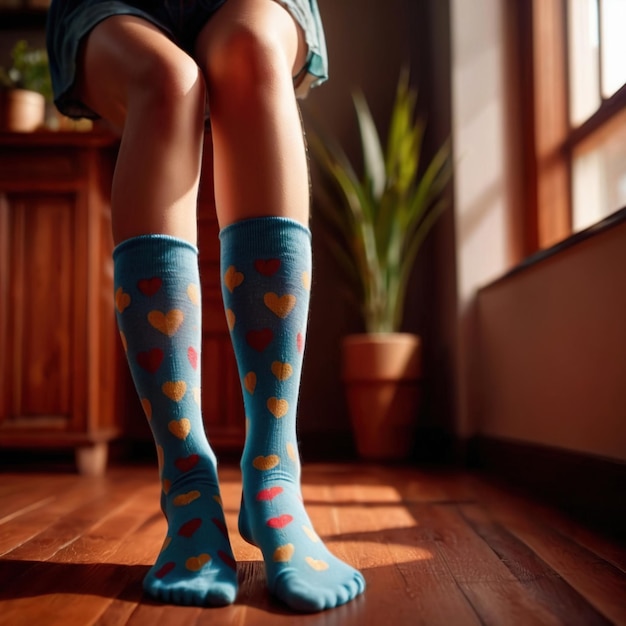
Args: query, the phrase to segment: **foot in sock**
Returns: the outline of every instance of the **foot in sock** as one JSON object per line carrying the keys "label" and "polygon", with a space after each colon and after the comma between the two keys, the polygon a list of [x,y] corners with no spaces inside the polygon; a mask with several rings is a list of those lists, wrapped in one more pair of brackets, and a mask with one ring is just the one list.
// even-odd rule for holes
{"label": "foot in sock", "polygon": [[247,434],[242,458],[243,500],[239,523],[242,537],[261,548],[265,563],[268,584],[271,592],[292,608],[301,611],[317,611],[341,605],[351,600],[365,589],[365,581],[360,573],[331,554],[313,529],[300,495],[300,470],[296,436],[296,409],[308,312],[311,271],[311,244],[309,230],[297,222],[284,218],[269,217],[247,220],[230,225],[220,232],[222,263],[222,288],[227,320],[233,342],[241,379],[247,418]]}
{"label": "foot in sock", "polygon": [[184,241],[161,235],[147,235],[128,240],[115,248],[115,306],[120,332],[135,385],[155,439],[162,488],[161,506],[168,523],[167,536],[157,560],[144,579],[144,591],[157,600],[186,605],[217,606],[233,603],[237,592],[236,566],[227,533],[219,491],[215,456],[206,438],[200,410],[200,365],[201,315],[197,249]]}

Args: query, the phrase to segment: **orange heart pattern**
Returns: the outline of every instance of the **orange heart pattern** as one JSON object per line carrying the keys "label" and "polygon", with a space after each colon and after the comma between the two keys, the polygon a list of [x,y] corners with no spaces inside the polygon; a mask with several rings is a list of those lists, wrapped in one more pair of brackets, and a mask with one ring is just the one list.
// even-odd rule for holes
{"label": "orange heart pattern", "polygon": [[187,387],[186,383],[183,381],[168,381],[162,384],[162,393],[175,402],[180,402],[186,393]]}
{"label": "orange heart pattern", "polygon": [[189,571],[196,572],[203,568],[211,559],[210,555],[205,553],[200,554],[200,555],[188,558],[185,563],[185,566]]}
{"label": "orange heart pattern", "polygon": [[253,372],[248,372],[244,378],[244,388],[252,395],[255,391],[257,380],[256,374]]}
{"label": "orange heart pattern", "polygon": [[200,291],[199,287],[195,284],[189,284],[186,291],[189,299],[194,305],[199,305],[201,301],[200,296]]}
{"label": "orange heart pattern", "polygon": [[277,466],[280,462],[280,456],[272,454],[267,456],[257,456],[253,461],[253,466],[258,470],[262,471],[266,471],[272,469]]}
{"label": "orange heart pattern", "polygon": [[274,361],[271,366],[271,370],[275,377],[280,381],[284,381],[290,378],[293,374],[293,370],[292,366],[288,363],[284,363],[279,361]]}
{"label": "orange heart pattern", "polygon": [[267,407],[274,417],[278,419],[284,417],[287,413],[289,409],[289,405],[287,400],[272,397],[267,400]]}
{"label": "orange heart pattern", "polygon": [[141,401],[142,407],[146,416],[149,422],[152,418],[152,406],[148,398],[142,398]]}
{"label": "orange heart pattern", "polygon": [[173,500],[173,504],[178,507],[185,506],[200,498],[201,494],[198,490],[193,490],[186,493],[176,496]]}
{"label": "orange heart pattern", "polygon": [[115,305],[117,310],[120,314],[124,312],[130,305],[131,301],[130,295],[124,292],[123,288],[119,287],[116,291],[115,296]]}
{"label": "orange heart pattern", "polygon": [[269,292],[264,295],[264,302],[268,309],[274,313],[274,314],[283,319],[289,315],[296,305],[296,296],[289,294],[279,296],[275,293]]}
{"label": "orange heart pattern", "polygon": [[243,283],[244,279],[244,275],[237,271],[235,267],[231,265],[226,271],[224,277],[224,283],[229,291],[232,293],[234,290],[236,288]]}
{"label": "orange heart pattern", "polygon": [[174,336],[182,324],[184,319],[184,315],[182,311],[178,309],[172,309],[166,313],[156,310],[150,311],[148,314],[148,321],[153,327],[162,333],[170,337]]}
{"label": "orange heart pattern", "polygon": [[225,312],[227,323],[228,329],[232,332],[235,327],[235,324],[236,320],[235,315],[233,311],[229,309],[228,308]]}
{"label": "orange heart pattern", "polygon": [[273,554],[273,562],[286,562],[290,561],[293,556],[295,549],[294,545],[290,543],[283,545],[276,548]]}
{"label": "orange heart pattern", "polygon": [[181,440],[185,440],[188,436],[191,431],[191,424],[190,420],[186,418],[183,418],[179,420],[173,420],[168,423],[168,428],[171,433],[176,437]]}

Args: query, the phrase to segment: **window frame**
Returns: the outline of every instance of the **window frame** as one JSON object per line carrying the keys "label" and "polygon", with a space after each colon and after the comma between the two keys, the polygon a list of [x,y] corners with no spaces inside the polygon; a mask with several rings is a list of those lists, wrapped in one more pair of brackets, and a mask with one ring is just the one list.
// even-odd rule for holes
{"label": "window frame", "polygon": [[518,0],[510,5],[514,13],[512,17],[518,25],[517,65],[520,77],[520,87],[523,164],[524,169],[525,209],[523,218],[522,247],[526,255],[551,246],[572,235],[572,176],[573,156],[577,147],[597,133],[619,113],[626,109],[626,84],[608,98],[601,96],[601,104],[593,114],[578,126],[571,126],[570,119],[568,65],[568,33],[567,0]]}

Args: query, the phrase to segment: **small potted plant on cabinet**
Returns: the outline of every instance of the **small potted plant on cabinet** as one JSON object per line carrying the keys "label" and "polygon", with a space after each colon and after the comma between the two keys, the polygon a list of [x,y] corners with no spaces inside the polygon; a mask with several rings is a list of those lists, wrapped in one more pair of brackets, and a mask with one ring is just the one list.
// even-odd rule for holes
{"label": "small potted plant on cabinet", "polygon": [[31,49],[25,40],[20,40],[15,45],[12,51],[12,66],[7,70],[0,68],[0,130],[19,132],[30,132],[43,126],[45,121],[46,103],[52,100],[52,92],[49,71],[47,53],[42,49]]}
{"label": "small potted plant on cabinet", "polygon": [[357,449],[361,457],[369,459],[399,459],[408,457],[413,447],[421,392],[422,359],[421,337],[401,331],[409,281],[422,243],[446,205],[445,189],[451,177],[450,151],[448,142],[441,146],[429,163],[422,165],[421,157],[425,124],[416,113],[417,96],[406,71],[401,74],[391,114],[388,139],[384,149],[365,97],[358,92],[353,96],[362,147],[363,175],[359,176],[341,146],[318,128],[309,133],[310,148],[322,170],[335,183],[341,202],[324,201],[315,204],[326,220],[332,223],[339,237],[329,241],[337,258],[357,276],[359,300],[366,332],[344,337],[342,345],[342,371]]}

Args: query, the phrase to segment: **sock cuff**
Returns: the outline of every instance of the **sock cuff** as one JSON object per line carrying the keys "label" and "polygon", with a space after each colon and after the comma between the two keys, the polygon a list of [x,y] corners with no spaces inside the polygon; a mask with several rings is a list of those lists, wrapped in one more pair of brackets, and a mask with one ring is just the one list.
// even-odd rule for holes
{"label": "sock cuff", "polygon": [[146,234],[127,239],[116,246],[112,252],[114,261],[121,255],[129,252],[140,255],[143,253],[152,257],[161,257],[166,256],[177,250],[189,250],[198,256],[198,248],[187,241],[173,236],[161,234]]}
{"label": "sock cuff", "polygon": [[222,244],[231,246],[236,242],[241,242],[240,244],[251,255],[263,254],[267,251],[292,250],[294,246],[311,245],[311,230],[301,223],[290,218],[270,216],[246,219],[232,224],[222,229],[218,235]]}

